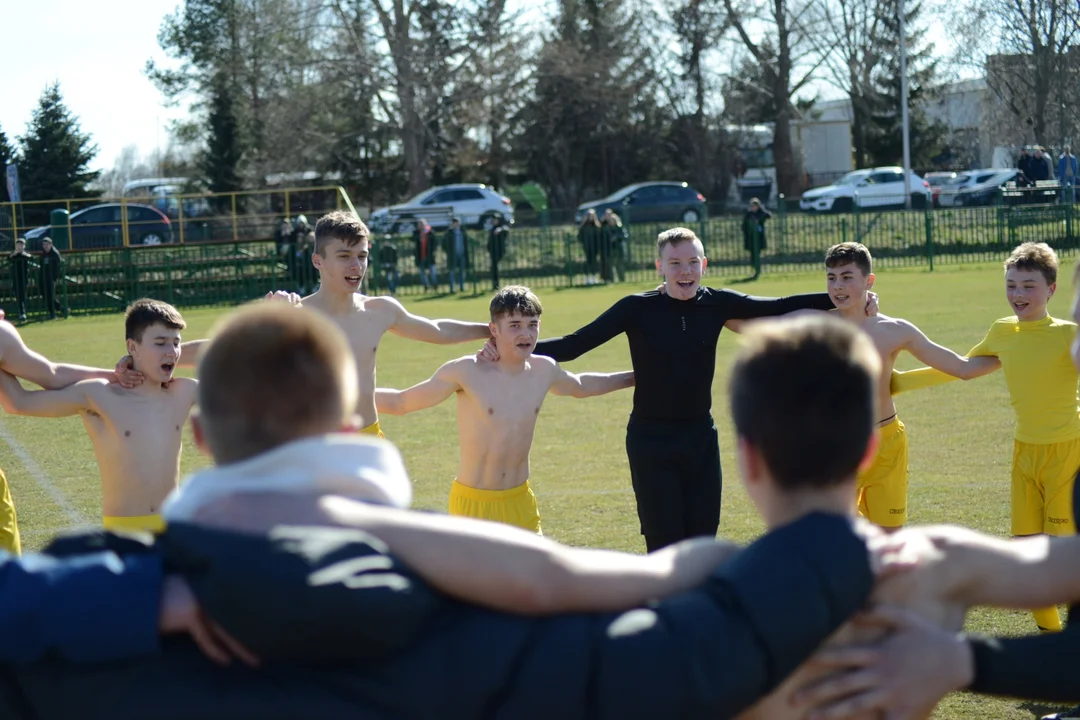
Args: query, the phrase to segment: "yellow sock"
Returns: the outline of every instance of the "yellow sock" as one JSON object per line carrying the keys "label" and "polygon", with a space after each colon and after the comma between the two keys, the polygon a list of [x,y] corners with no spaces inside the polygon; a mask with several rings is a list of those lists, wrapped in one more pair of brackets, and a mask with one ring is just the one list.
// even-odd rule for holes
{"label": "yellow sock", "polygon": [[1040,630],[1058,632],[1062,630],[1062,624],[1057,606],[1052,607],[1033,610],[1033,616]]}

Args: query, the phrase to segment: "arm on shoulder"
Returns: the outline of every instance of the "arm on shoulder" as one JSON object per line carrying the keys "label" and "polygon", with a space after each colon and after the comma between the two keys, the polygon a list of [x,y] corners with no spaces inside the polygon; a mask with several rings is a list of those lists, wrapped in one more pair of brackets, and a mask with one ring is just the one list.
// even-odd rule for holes
{"label": "arm on shoulder", "polygon": [[376,411],[391,415],[401,415],[428,408],[439,404],[462,388],[460,380],[461,365],[466,362],[475,362],[475,357],[468,357],[450,361],[441,366],[432,377],[405,390],[384,389],[380,388],[375,391]]}
{"label": "arm on shoulder", "polygon": [[918,542],[928,542],[934,547],[926,562],[931,566],[933,581],[942,599],[969,607],[979,605],[1024,609],[1080,601],[1080,537],[1052,538],[1046,536],[1012,539],[997,538],[953,525],[906,529],[892,537],[899,544],[914,535]]}
{"label": "arm on shoulder", "polygon": [[42,417],[64,417],[74,415],[95,408],[94,396],[108,386],[106,380],[84,380],[60,389],[32,391],[25,389],[15,377],[6,372],[0,371],[0,405],[9,414]]}
{"label": "arm on shoulder", "polygon": [[340,498],[324,498],[319,502],[336,524],[363,529],[387,543],[391,552],[435,587],[456,598],[498,610],[531,615],[572,612],[625,610],[693,588],[705,580],[719,565],[734,556],[740,548],[729,543],[703,538],[691,539],[648,555],[568,547],[515,527],[458,517],[379,507]]}
{"label": "arm on shoulder", "polygon": [[65,387],[81,380],[96,379],[115,380],[114,371],[60,363],[53,363],[27,346],[15,328],[6,322],[0,322],[0,369],[50,390]]}
{"label": "arm on shoulder", "polygon": [[581,398],[592,397],[632,387],[635,383],[634,371],[625,371],[613,373],[570,373],[556,364],[554,371],[555,375],[550,390],[551,394]]}
{"label": "arm on shoulder", "polygon": [[406,310],[400,302],[393,298],[383,296],[369,300],[386,306],[393,315],[393,321],[389,328],[393,334],[410,339],[437,344],[456,344],[490,337],[490,329],[488,323],[477,323],[445,319],[434,320],[415,315]]}

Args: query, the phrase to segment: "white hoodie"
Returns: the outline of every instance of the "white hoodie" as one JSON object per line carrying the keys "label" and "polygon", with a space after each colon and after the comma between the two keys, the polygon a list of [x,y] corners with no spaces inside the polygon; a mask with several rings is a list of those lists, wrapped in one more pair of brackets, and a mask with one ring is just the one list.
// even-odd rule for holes
{"label": "white hoodie", "polygon": [[297,440],[247,460],[194,473],[167,497],[161,510],[166,521],[190,520],[199,509],[227,496],[251,492],[265,492],[333,494],[372,503],[404,508],[411,504],[412,490],[401,455],[390,442],[374,437],[341,433]]}

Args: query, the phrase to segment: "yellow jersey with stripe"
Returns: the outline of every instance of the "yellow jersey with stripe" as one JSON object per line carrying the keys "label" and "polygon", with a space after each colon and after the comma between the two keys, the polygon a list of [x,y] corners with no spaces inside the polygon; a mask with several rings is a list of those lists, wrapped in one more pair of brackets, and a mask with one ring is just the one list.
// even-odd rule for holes
{"label": "yellow jersey with stripe", "polygon": [[[1080,403],[1077,392],[1080,376],[1071,358],[1071,347],[1077,328],[1075,323],[1048,316],[1038,321],[1020,321],[1015,315],[995,321],[981,342],[969,351],[968,356],[995,356],[1000,360],[1016,419],[1015,440],[1031,444],[1050,444],[1070,441],[1080,437]],[[893,374],[893,394],[948,382],[957,378],[930,368]]]}

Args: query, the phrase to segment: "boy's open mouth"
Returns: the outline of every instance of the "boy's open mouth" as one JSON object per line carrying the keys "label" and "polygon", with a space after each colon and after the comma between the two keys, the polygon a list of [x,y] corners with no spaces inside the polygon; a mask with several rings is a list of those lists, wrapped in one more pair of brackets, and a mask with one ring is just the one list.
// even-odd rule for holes
{"label": "boy's open mouth", "polygon": [[162,370],[167,373],[172,373],[175,368],[175,363],[162,363],[161,366]]}
{"label": "boy's open mouth", "polygon": [[345,276],[345,280],[351,284],[359,284],[361,280],[361,276]]}
{"label": "boy's open mouth", "polygon": [[690,280],[680,280],[675,283],[681,287],[686,288],[692,287],[696,281]]}

